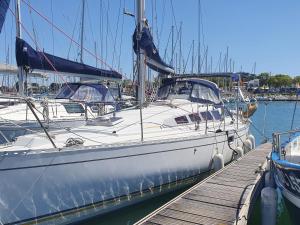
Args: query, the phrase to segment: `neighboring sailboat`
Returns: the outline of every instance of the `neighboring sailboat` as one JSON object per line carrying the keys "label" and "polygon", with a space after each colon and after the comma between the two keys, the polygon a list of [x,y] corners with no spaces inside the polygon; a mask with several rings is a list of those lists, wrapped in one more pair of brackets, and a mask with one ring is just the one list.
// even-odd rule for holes
{"label": "neighboring sailboat", "polygon": [[[19,4],[16,5],[17,26],[16,49],[16,60],[19,69],[15,68],[9,68],[9,72],[17,73],[19,78],[18,85],[19,96],[24,96],[24,77],[35,75],[42,75],[53,72],[65,76],[75,76],[87,79],[97,80],[94,86],[89,83],[82,84],[75,95],[85,96],[95,94],[93,98],[93,102],[89,101],[84,101],[89,105],[85,108],[83,96],[81,100],[77,99],[77,103],[75,103],[71,95],[69,99],[65,98],[63,102],[56,99],[34,99],[34,104],[36,108],[39,119],[45,122],[45,127],[53,129],[74,127],[84,123],[87,119],[87,113],[94,117],[100,113],[96,109],[97,105],[102,104],[106,105],[106,109],[101,109],[102,113],[106,113],[111,112],[114,108],[115,97],[120,98],[119,96],[112,96],[111,89],[104,84],[100,84],[99,81],[121,81],[122,75],[115,71],[96,68],[85,64],[72,61],[33,49],[27,42],[21,39],[21,30],[19,22],[20,18],[19,13]],[[28,108],[26,103],[21,99],[19,104],[2,108],[0,112],[0,143],[14,140],[18,136],[42,130],[40,126],[36,121],[36,118]],[[3,23],[10,1],[2,1],[0,6],[2,10],[0,15]],[[11,102],[8,95],[1,102]],[[67,84],[67,86],[74,95],[70,86],[74,87],[74,84]],[[7,67],[1,70],[7,73]],[[69,109],[72,105],[73,109]],[[100,97],[97,100],[96,96]],[[108,98],[102,98],[103,96]]]}
{"label": "neighboring sailboat", "polygon": [[274,178],[277,186],[283,195],[288,201],[286,204],[289,210],[293,223],[297,224],[300,218],[298,213],[300,209],[300,129],[293,129],[297,106],[298,101],[298,97],[300,94],[298,91],[292,118],[291,129],[285,132],[278,132],[273,134],[273,147],[271,157],[271,171]]}
{"label": "neighboring sailboat", "polygon": [[[147,59],[155,60],[157,65],[162,64],[147,52],[147,46],[156,47],[152,42],[143,46],[138,44],[136,49],[138,62],[138,79],[139,89],[138,94],[139,106],[108,114],[89,121],[86,125],[66,130],[59,130],[36,134],[32,134],[19,137],[9,146],[2,147],[0,154],[0,179],[4,181],[0,183],[0,223],[50,223],[54,224],[69,223],[117,209],[175,189],[197,181],[200,174],[213,168],[213,159],[216,154],[222,157],[225,163],[230,162],[235,156],[235,150],[247,140],[249,129],[249,122],[240,118],[238,112],[236,119],[225,113],[220,95],[220,91],[216,84],[206,80],[187,78],[172,78],[164,80],[158,92],[157,101],[145,106],[144,79]],[[137,28],[134,43],[139,43],[145,29],[144,0],[137,0]],[[169,73],[172,69],[165,64],[162,68]]]}

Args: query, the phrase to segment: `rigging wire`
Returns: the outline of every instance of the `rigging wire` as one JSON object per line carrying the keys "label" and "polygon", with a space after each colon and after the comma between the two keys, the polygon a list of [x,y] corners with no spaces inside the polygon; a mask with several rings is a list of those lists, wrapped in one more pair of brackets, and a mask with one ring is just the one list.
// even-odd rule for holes
{"label": "rigging wire", "polygon": [[122,1],[119,1],[119,7],[117,19],[117,23],[116,27],[114,40],[113,45],[114,46],[113,49],[112,64],[113,66],[114,64],[116,52],[117,39],[118,35],[119,26],[120,16],[122,13]]}
{"label": "rigging wire", "polygon": [[183,75],[185,73],[186,69],[189,59],[190,55],[193,45],[194,44],[192,44],[189,50],[187,59],[183,69]]}
{"label": "rigging wire", "polygon": [[[77,15],[79,15],[80,5],[78,5],[77,10],[75,15],[76,15],[75,21],[72,32],[71,37],[73,40],[74,38],[75,33],[75,29],[76,29],[79,16]],[[72,48],[72,45],[73,43],[71,39],[70,42],[67,55],[67,59],[70,59],[70,52]],[[65,16],[65,17],[70,24],[70,25],[72,24],[68,17]],[[77,62],[77,57],[76,60]],[[78,49],[78,46],[77,47]]]}
{"label": "rigging wire", "polygon": [[90,1],[86,1],[86,5],[88,18],[89,25],[91,34],[92,34],[92,42],[95,43],[96,41],[96,40],[93,30],[92,24],[91,15],[88,2]]}
{"label": "rigging wire", "polygon": [[[122,22],[120,40],[119,51],[118,64],[118,68],[119,72],[121,70],[120,65],[122,50],[123,38],[124,22],[125,15],[123,13],[122,18]],[[123,2],[123,8],[125,8],[125,0]]]}
{"label": "rigging wire", "polygon": [[33,35],[34,39],[36,43],[38,43],[37,34],[36,33],[35,26],[32,15],[32,11],[29,7],[30,20],[31,20]]}

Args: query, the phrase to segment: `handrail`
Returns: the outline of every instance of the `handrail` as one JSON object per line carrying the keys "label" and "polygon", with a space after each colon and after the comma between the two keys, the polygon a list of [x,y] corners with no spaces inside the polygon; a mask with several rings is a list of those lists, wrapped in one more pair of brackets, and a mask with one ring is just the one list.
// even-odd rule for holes
{"label": "handrail", "polygon": [[295,133],[300,132],[300,129],[293,129],[295,130],[291,130],[280,132],[275,132],[272,134],[273,140],[273,144],[272,142],[273,147],[273,151],[277,152],[278,154],[279,152],[279,158],[282,159],[282,156],[285,156],[285,154],[283,154],[285,150],[281,147],[281,137],[282,135],[286,135]]}

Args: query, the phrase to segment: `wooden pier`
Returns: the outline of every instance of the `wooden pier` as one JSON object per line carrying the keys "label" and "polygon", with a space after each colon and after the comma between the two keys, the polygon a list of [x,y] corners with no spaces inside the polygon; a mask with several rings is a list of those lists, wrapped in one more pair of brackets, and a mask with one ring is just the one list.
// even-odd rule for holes
{"label": "wooden pier", "polygon": [[259,146],[238,160],[228,165],[221,170],[215,173],[186,191],[136,223],[135,225],[146,224],[180,225],[205,224],[216,224],[220,225],[227,224],[247,224],[253,206],[263,184],[262,180],[267,163],[266,158],[271,150],[271,144],[267,143]]}

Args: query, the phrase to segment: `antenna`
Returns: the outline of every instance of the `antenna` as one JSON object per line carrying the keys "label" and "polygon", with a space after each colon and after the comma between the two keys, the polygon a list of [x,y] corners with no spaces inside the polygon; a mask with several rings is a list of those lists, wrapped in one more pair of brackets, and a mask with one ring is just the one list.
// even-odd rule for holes
{"label": "antenna", "polygon": [[135,17],[136,16],[132,13],[128,11],[124,8],[123,10],[123,14],[129,16],[133,17],[134,19]]}

